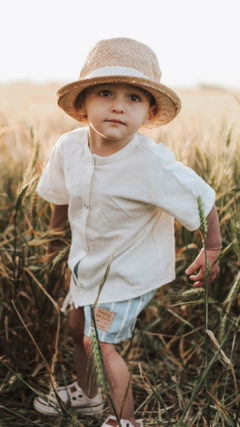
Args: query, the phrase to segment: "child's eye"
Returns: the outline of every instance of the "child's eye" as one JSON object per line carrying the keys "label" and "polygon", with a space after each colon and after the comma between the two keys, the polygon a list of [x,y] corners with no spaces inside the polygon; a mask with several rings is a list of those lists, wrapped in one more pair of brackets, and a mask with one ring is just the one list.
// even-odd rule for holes
{"label": "child's eye", "polygon": [[110,91],[108,90],[103,90],[99,92],[100,96],[106,97],[110,95]]}
{"label": "child's eye", "polygon": [[130,97],[132,101],[137,101],[137,102],[141,101],[140,97],[137,95],[133,94],[131,95],[130,96]]}

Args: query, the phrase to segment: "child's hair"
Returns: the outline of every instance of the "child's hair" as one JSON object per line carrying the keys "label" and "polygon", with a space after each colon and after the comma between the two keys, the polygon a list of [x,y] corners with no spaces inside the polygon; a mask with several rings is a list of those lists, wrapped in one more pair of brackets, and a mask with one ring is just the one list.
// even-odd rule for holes
{"label": "child's hair", "polygon": [[150,107],[154,105],[158,105],[156,103],[156,101],[153,95],[151,93],[150,96],[151,94]]}
{"label": "child's hair", "polygon": [[[77,111],[81,106],[81,105],[85,98],[86,90],[88,89],[84,89],[77,97],[75,101],[75,107]],[[150,101],[150,107],[154,105],[156,105],[156,101],[153,95],[149,92],[148,92],[151,96]],[[141,88],[144,92],[147,92],[145,89]]]}

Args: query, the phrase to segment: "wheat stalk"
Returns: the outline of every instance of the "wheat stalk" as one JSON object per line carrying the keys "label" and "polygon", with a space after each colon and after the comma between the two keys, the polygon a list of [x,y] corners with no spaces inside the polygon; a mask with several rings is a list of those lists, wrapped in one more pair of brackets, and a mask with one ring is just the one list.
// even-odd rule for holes
{"label": "wheat stalk", "polygon": [[96,323],[95,316],[98,301],[102,290],[107,278],[110,271],[111,265],[115,252],[121,236],[120,236],[111,255],[109,260],[105,271],[100,283],[97,297],[94,304],[92,308],[92,314],[91,337],[91,343],[93,354],[93,362],[99,384],[102,388],[105,394],[109,399],[118,422],[121,427],[121,424],[111,395],[110,390],[108,383],[101,349],[101,345],[99,340]]}
{"label": "wheat stalk", "polygon": [[240,272],[239,272],[236,277],[232,286],[224,302],[223,301],[223,306],[225,306],[226,307],[225,312],[221,321],[219,331],[219,339],[221,343],[226,333],[226,328],[227,324],[228,316],[230,312],[231,308],[237,297],[240,291]]}
{"label": "wheat stalk", "polygon": [[104,392],[110,401],[116,418],[119,425],[119,427],[121,427],[121,423],[113,401],[108,383],[107,378],[105,367],[102,354],[101,345],[99,340],[94,311],[93,307],[91,308],[92,312],[92,321],[93,325],[91,335],[91,342],[93,350],[93,361],[98,381]]}
{"label": "wheat stalk", "polygon": [[222,358],[222,359],[224,363],[230,367],[234,381],[235,393],[236,400],[237,406],[239,401],[238,396],[238,389],[236,377],[234,369],[231,361],[226,355],[222,349],[221,350],[219,344],[213,333],[213,332],[208,330],[207,332],[210,337],[214,343],[219,350],[220,348],[219,359],[221,354]]}
{"label": "wheat stalk", "polygon": [[53,272],[57,267],[64,259],[69,252],[70,249],[69,246],[65,246],[62,250],[60,250],[58,254],[55,257],[52,262],[52,265],[48,271],[49,274]]}
{"label": "wheat stalk", "polygon": [[237,256],[240,262],[240,226],[238,222],[235,223],[231,222],[231,227],[232,233],[235,238],[234,240],[235,242],[235,249]]}
{"label": "wheat stalk", "polygon": [[[207,235],[208,230],[207,221],[205,217],[204,208],[201,196],[198,196],[198,209],[200,224],[200,228],[203,234],[203,240],[205,252],[205,292],[204,296],[205,296],[204,300],[205,316],[205,348],[206,358],[205,356],[206,363],[206,367],[208,370],[209,362],[208,336],[206,332],[208,329],[208,288],[209,282],[208,284],[209,271],[210,267],[208,262],[207,255],[206,243]],[[206,395],[207,411],[207,419],[208,427],[210,427],[210,399],[209,394]],[[210,386],[209,373],[206,377],[206,386],[207,392],[210,392]]]}
{"label": "wheat stalk", "polygon": [[37,216],[37,207],[38,197],[38,193],[35,191],[33,195],[31,208],[30,209],[30,214],[34,220]]}
{"label": "wheat stalk", "polygon": [[209,372],[216,360],[222,348],[226,342],[228,338],[228,336],[232,328],[232,324],[231,326],[227,332],[225,337],[223,341],[220,345],[215,354],[213,358],[209,364],[206,370],[202,376],[196,387],[194,389],[190,400],[185,408],[183,413],[177,422],[175,426],[176,427],[180,427],[184,421],[187,413],[193,402],[196,395],[201,387]]}

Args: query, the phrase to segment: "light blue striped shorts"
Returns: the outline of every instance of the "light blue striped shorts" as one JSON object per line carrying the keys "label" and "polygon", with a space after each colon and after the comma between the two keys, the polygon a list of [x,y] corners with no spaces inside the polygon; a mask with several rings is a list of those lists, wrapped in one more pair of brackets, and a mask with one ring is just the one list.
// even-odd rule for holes
{"label": "light blue striped shorts", "polygon": [[[139,314],[143,309],[150,301],[153,297],[157,290],[157,288],[147,293],[138,297],[128,300],[117,302],[100,304],[97,306],[111,311],[115,313],[113,320],[108,332],[102,331],[104,330],[97,329],[99,338],[99,341],[114,344],[116,344],[128,338],[132,337],[133,332],[136,321]],[[91,333],[91,306],[84,306],[85,321],[85,325],[84,334],[90,337]]]}

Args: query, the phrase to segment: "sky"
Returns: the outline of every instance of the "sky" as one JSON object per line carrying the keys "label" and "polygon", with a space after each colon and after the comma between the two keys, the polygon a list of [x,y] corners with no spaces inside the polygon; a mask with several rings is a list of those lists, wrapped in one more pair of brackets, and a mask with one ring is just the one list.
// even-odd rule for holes
{"label": "sky", "polygon": [[69,83],[77,80],[86,55],[92,46],[101,39],[117,37],[130,37],[146,44],[152,48],[157,55],[162,73],[161,83],[174,87],[192,87],[200,84],[218,86],[231,89],[240,89],[240,0],[43,0],[0,0],[0,84],[24,81],[30,81],[36,83]]}

